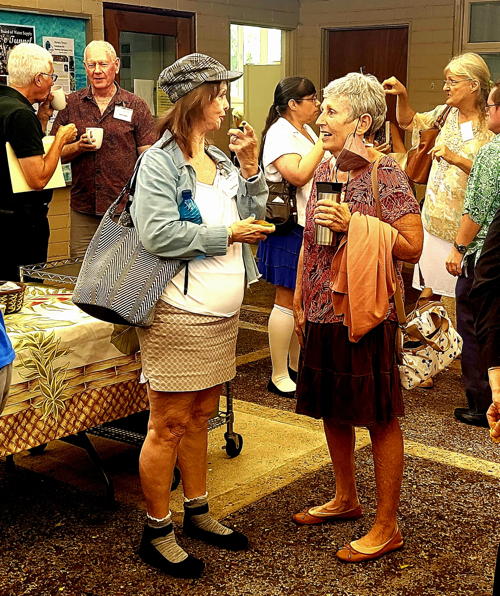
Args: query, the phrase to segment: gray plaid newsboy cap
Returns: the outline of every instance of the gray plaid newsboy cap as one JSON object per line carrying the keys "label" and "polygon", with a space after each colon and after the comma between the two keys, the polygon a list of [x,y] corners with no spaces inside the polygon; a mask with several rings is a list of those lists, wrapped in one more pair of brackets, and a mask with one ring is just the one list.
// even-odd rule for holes
{"label": "gray plaid newsboy cap", "polygon": [[198,53],[194,53],[183,57],[164,69],[159,76],[159,85],[174,103],[194,89],[207,82],[233,81],[241,77],[243,73],[236,71],[228,71],[220,62],[209,56]]}

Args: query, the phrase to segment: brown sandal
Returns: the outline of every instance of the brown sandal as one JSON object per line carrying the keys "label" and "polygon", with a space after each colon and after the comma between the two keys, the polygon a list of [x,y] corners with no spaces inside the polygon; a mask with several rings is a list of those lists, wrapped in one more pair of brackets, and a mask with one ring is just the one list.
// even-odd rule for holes
{"label": "brown sandal", "polygon": [[310,514],[311,508],[305,510],[301,512],[292,515],[292,518],[295,523],[299,525],[315,525],[333,521],[352,520],[359,519],[363,514],[361,507],[361,505],[346,511],[335,513],[328,513],[320,515]]}
{"label": "brown sandal", "polygon": [[360,552],[353,547],[353,542],[346,545],[337,551],[336,557],[343,562],[352,563],[356,563],[376,559],[388,553],[402,548],[403,544],[403,539],[399,529],[396,529],[395,534],[385,543],[381,545],[379,549],[369,554]]}

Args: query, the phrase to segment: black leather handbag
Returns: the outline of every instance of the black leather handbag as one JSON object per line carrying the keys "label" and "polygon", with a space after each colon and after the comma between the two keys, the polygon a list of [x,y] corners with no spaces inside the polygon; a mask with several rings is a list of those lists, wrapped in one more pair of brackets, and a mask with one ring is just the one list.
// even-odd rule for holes
{"label": "black leather handbag", "polygon": [[275,230],[272,234],[283,235],[288,234],[297,223],[297,218],[296,187],[284,179],[279,182],[267,181],[269,192],[268,199],[266,205],[266,221],[275,225]]}

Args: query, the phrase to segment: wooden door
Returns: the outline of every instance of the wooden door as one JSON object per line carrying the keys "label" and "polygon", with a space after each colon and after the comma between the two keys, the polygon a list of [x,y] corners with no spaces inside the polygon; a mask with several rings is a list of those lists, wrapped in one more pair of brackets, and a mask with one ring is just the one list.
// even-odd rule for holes
{"label": "wooden door", "polygon": [[[407,75],[408,27],[404,26],[391,27],[336,30],[328,30],[328,80],[330,81],[351,72],[361,72],[375,75],[380,82],[393,75],[406,85]],[[396,124],[396,97],[387,96],[388,113],[387,118]]]}

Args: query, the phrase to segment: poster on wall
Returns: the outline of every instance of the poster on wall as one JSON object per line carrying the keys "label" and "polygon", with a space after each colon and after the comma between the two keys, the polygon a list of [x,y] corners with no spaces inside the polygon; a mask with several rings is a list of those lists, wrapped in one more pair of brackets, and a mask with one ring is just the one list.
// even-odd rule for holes
{"label": "poster on wall", "polygon": [[0,23],[0,83],[7,84],[7,66],[8,54],[12,48],[21,43],[35,43],[35,27],[32,26]]}
{"label": "poster on wall", "polygon": [[68,38],[42,36],[42,46],[52,54],[53,58],[54,73],[58,75],[57,84],[62,86],[65,93],[70,93],[76,90],[75,65],[75,58],[74,39]]}

